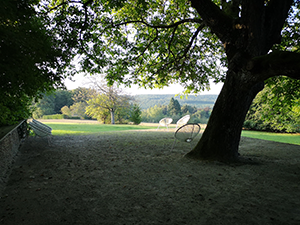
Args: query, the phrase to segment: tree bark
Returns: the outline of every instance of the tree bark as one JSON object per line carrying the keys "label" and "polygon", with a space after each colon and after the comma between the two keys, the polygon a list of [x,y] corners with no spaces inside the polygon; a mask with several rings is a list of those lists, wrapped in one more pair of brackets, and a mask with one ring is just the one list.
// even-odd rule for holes
{"label": "tree bark", "polygon": [[264,83],[261,81],[253,82],[255,81],[247,82],[239,78],[241,74],[235,75],[235,73],[228,71],[226,80],[216,102],[206,128],[200,140],[194,149],[185,156],[196,159],[225,161],[223,162],[234,161],[238,159],[238,148],[243,124],[248,110],[256,94],[263,89]]}
{"label": "tree bark", "polygon": [[265,80],[272,76],[283,75],[298,77],[299,66],[295,61],[282,64],[286,57],[287,53],[281,53],[267,54],[275,43],[280,43],[281,31],[289,10],[294,0],[277,0],[271,1],[267,4],[261,0],[244,0],[239,2],[242,4],[241,16],[237,18],[231,16],[214,4],[212,0],[191,0],[192,5],[197,11],[205,23],[217,36],[220,39],[224,46],[228,62],[228,70],[225,82],[222,90],[217,100],[206,128],[200,140],[194,149],[186,155],[188,157],[207,160],[230,161],[235,161],[238,157],[238,148],[243,124],[248,110],[254,98],[263,88]]}
{"label": "tree bark", "polygon": [[114,111],[116,111],[112,108],[111,110],[110,108],[111,120],[111,124],[115,124]]}

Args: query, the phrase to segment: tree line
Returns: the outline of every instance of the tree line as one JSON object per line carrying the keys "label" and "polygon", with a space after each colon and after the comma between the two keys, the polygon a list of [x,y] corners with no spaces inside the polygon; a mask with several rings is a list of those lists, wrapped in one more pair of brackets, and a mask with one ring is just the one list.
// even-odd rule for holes
{"label": "tree line", "polygon": [[174,96],[174,94],[141,94],[139,95],[135,95],[135,99],[140,102],[140,107],[143,109],[147,109],[152,107],[156,105],[168,105],[172,97],[177,100],[182,106],[185,105],[189,105],[194,106],[198,108],[204,108],[208,107],[212,108],[218,96],[219,95],[190,95],[187,97],[178,96]]}
{"label": "tree line", "polygon": [[69,119],[96,119],[102,123],[126,123],[131,122],[138,125],[141,121],[141,111],[134,99],[118,92],[113,88],[110,88],[110,93],[99,92],[96,89],[79,87],[79,88],[72,90],[59,89],[49,94],[43,94],[43,97],[37,102],[32,104],[33,118],[56,119],[60,119],[64,118]]}
{"label": "tree line", "polygon": [[206,124],[210,116],[211,110],[213,110],[209,107],[202,108],[198,108],[195,106],[185,104],[181,106],[178,100],[177,100],[172,97],[168,105],[156,105],[147,109],[142,110],[142,121],[145,122],[157,123],[161,119],[165,117],[169,117],[173,119],[173,123],[175,123],[182,117],[186,115],[190,115],[191,117],[189,121],[189,123],[199,123]]}
{"label": "tree line", "polygon": [[[79,87],[73,90],[60,89],[50,94],[43,94],[43,97],[37,102],[32,104],[33,118],[53,118],[86,119],[96,119],[102,123],[111,123],[112,118],[111,113],[111,108],[108,104],[104,104],[109,97],[99,93],[96,89]],[[276,89],[274,84],[270,83],[254,100],[249,110],[243,127],[246,129],[263,131],[284,132],[300,132],[300,99],[298,95],[283,94]],[[138,102],[132,97],[117,95],[119,99],[119,105],[115,103],[114,117],[117,123],[126,123],[131,122],[138,123],[142,122],[158,123],[160,119],[167,117],[171,117],[174,123],[183,116],[188,114],[191,116],[190,123],[197,123],[206,124],[211,114],[212,108],[208,107],[199,108],[194,105],[183,104],[182,107],[177,99],[171,98],[168,105],[158,104],[142,110]],[[299,89],[299,82],[291,83],[293,80],[286,80],[280,83],[293,89]]]}

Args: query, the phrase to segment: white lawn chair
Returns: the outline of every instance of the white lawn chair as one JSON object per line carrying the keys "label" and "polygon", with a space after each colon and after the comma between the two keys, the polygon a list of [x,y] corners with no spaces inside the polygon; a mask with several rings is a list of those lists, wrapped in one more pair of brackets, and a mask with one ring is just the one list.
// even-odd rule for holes
{"label": "white lawn chair", "polygon": [[30,128],[34,131],[35,135],[40,137],[44,137],[48,136],[48,144],[50,144],[51,140],[52,128],[38,121],[33,119],[32,122],[29,122]]}
{"label": "white lawn chair", "polygon": [[172,147],[172,151],[175,145],[176,141],[177,138],[180,141],[187,142],[185,143],[190,143],[191,146],[191,143],[198,134],[199,133],[201,129],[200,125],[196,123],[191,123],[193,124],[186,124],[177,129],[177,130],[174,135],[174,139],[175,139]]}
{"label": "white lawn chair", "polygon": [[179,126],[180,127],[184,125],[187,124],[188,120],[189,122],[190,116],[191,115],[187,115],[185,116],[184,116],[177,121],[176,126],[176,130]]}
{"label": "white lawn chair", "polygon": [[173,119],[171,118],[164,118],[159,121],[159,125],[157,129],[158,130],[160,126],[165,126],[168,130],[168,125],[172,123]]}

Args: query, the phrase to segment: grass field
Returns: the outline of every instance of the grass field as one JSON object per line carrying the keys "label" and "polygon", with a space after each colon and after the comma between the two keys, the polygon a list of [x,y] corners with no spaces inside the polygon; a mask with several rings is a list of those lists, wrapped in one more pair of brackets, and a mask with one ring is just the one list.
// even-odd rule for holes
{"label": "grass field", "polygon": [[97,133],[102,132],[112,132],[116,131],[135,130],[148,129],[152,129],[155,127],[151,126],[129,125],[120,125],[102,124],[98,124],[76,123],[54,122],[44,122],[45,124],[49,126],[53,129],[52,132],[53,135],[67,135],[65,134],[74,135],[88,135]]}
{"label": "grass field", "polygon": [[[55,135],[86,135],[95,134],[101,132],[111,132],[120,131],[133,130],[152,129],[156,129],[156,125],[148,125],[144,124],[140,125],[117,125],[93,123],[59,122],[54,122],[42,121],[53,129],[52,134]],[[273,133],[269,132],[249,131],[242,131],[242,136],[246,137],[259,139],[272,141],[293,144],[300,145],[300,134],[293,134]]]}
{"label": "grass field", "polygon": [[278,133],[265,132],[253,131],[242,131],[242,136],[251,138],[255,138],[260,139],[272,141],[291,144],[300,145],[300,134],[296,134]]}

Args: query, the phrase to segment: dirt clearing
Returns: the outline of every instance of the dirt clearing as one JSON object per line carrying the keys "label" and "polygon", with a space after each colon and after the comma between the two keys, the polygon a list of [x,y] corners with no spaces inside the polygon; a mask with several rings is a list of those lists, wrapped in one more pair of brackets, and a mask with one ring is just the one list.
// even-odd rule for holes
{"label": "dirt clearing", "polygon": [[136,224],[193,224],[197,225],[202,224],[300,224],[300,146],[246,138],[241,139],[240,152],[243,157],[251,159],[249,164],[226,165],[221,163],[194,161],[183,157],[190,149],[189,144],[177,142],[173,151],[171,148],[174,141],[172,132],[129,131],[85,136],[54,136],[49,147],[46,139],[30,137],[22,147],[19,152],[6,187],[1,194],[0,205],[0,224],[6,225],[79,224],[131,225]]}

